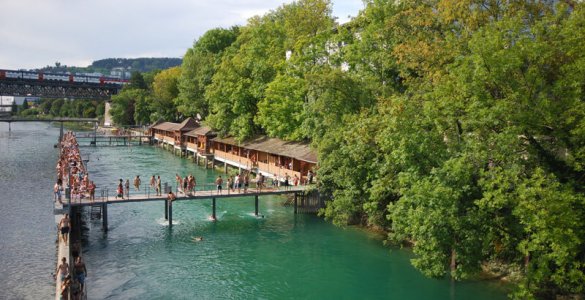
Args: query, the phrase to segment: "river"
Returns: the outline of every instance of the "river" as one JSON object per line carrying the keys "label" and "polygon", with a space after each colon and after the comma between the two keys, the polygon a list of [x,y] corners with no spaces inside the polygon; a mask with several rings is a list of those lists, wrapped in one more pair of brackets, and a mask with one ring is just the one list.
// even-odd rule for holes
{"label": "river", "polygon": [[[254,197],[217,200],[218,222],[210,222],[211,201],[180,201],[173,205],[173,227],[169,228],[164,218],[163,203],[136,203],[109,205],[109,230],[106,235],[101,229],[101,222],[88,220],[83,252],[88,269],[88,299],[359,299],[506,299],[506,289],[496,282],[456,282],[426,278],[410,265],[411,251],[384,247],[380,236],[355,228],[339,228],[313,215],[294,215],[291,207],[283,207],[283,197],[262,196],[259,209],[264,218],[254,217]],[[0,291],[5,299],[48,299],[54,290],[51,274],[55,267],[55,225],[52,207],[51,189],[55,176],[57,150],[53,148],[58,135],[58,129],[42,123],[13,124],[10,134],[6,124],[0,123],[0,203],[3,213],[0,219],[0,270]],[[161,175],[162,181],[174,184],[174,173],[195,175],[199,184],[212,181],[220,173],[204,169],[159,148],[146,146],[82,148],[82,155],[88,162],[90,177],[99,187],[114,186],[119,178],[131,179],[139,174],[145,184],[151,175]],[[203,241],[193,242],[195,236],[203,236]]]}

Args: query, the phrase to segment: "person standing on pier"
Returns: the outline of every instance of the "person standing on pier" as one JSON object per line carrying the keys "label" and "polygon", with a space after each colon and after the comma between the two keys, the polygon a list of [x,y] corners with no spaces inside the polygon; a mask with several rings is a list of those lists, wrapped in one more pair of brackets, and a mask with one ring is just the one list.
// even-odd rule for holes
{"label": "person standing on pier", "polygon": [[153,189],[155,188],[156,180],[154,175],[153,175],[150,180],[150,188]]}
{"label": "person standing on pier", "polygon": [[117,193],[116,198],[119,198],[124,199],[123,180],[121,179],[119,179],[119,183],[117,187]]}
{"label": "person standing on pier", "polygon": [[189,192],[194,195],[195,193],[196,180],[194,176],[191,173],[188,178],[189,179],[188,188]]}
{"label": "person standing on pier", "polygon": [[91,181],[88,187],[89,195],[89,199],[92,203],[95,199],[95,192],[96,186],[94,182],[92,181]]}
{"label": "person standing on pier", "polygon": [[55,203],[57,201],[62,204],[61,196],[61,192],[62,188],[59,183],[59,181],[57,181],[54,186]]}
{"label": "person standing on pier", "polygon": [[137,175],[134,180],[134,186],[136,191],[139,191],[140,190],[141,180],[139,177],[139,175]]}
{"label": "person standing on pier", "polygon": [[59,229],[61,233],[61,240],[65,243],[67,243],[68,239],[68,235],[70,230],[70,222],[69,215],[67,214],[65,214],[63,218],[60,221],[58,225]]}
{"label": "person standing on pier", "polygon": [[157,196],[162,196],[161,186],[161,182],[160,175],[157,176],[156,185],[156,190]]}
{"label": "person standing on pier", "polygon": [[128,198],[129,198],[130,184],[129,179],[126,179],[125,184],[125,192]]}
{"label": "person standing on pier", "polygon": [[218,194],[221,194],[222,192],[222,188],[223,180],[221,176],[222,175],[218,176],[215,182],[217,186],[217,190]]}
{"label": "person standing on pier", "polygon": [[284,179],[285,177],[284,182],[285,191],[286,189],[287,191],[289,187],[289,183],[290,175],[289,177],[288,173],[286,173]]}
{"label": "person standing on pier", "polygon": [[249,172],[246,172],[246,174],[243,179],[244,187],[244,193],[248,193],[247,192],[249,185],[250,178],[249,177]]}
{"label": "person standing on pier", "polygon": [[[179,176],[176,172],[176,183],[177,191],[181,191],[181,190],[183,186],[183,180],[181,176]],[[186,194],[186,191],[182,190],[184,191],[182,192]]]}

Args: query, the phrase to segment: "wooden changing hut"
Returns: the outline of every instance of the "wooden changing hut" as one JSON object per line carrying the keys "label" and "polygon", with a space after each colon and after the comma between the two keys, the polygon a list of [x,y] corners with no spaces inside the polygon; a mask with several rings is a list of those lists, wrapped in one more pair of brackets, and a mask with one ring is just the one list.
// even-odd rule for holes
{"label": "wooden changing hut", "polygon": [[313,171],[317,164],[317,157],[316,152],[311,149],[308,143],[293,142],[289,142],[278,139],[262,136],[239,143],[233,137],[223,138],[217,137],[213,139],[213,143],[214,159],[236,167],[259,173],[271,178],[276,177],[281,181],[287,175],[292,178],[296,175],[303,183],[306,178],[309,170]]}

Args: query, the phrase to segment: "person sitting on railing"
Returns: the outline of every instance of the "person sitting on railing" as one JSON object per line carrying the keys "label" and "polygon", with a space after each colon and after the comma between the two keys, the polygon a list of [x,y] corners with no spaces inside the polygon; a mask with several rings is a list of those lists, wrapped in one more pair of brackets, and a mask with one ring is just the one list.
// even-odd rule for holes
{"label": "person sitting on railing", "polygon": [[176,195],[171,191],[173,190],[170,190],[167,196],[167,198],[169,201],[173,201],[176,200]]}

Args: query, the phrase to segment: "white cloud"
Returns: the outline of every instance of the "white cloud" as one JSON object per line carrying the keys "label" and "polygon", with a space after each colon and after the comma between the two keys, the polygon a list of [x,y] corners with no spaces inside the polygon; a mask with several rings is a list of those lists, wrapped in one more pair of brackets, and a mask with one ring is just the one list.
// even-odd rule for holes
{"label": "white cloud", "polygon": [[[226,27],[245,24],[248,18],[276,9],[283,4],[293,2],[289,0],[171,0],[165,1],[139,0],[102,0],[98,1],[80,0],[21,0],[15,1],[1,0],[0,20],[0,68],[6,69],[33,68],[51,65],[58,61],[62,64],[84,66],[88,65],[94,60],[113,57],[181,57],[197,38],[208,30],[217,27]],[[348,15],[355,16],[363,6],[362,0],[336,0],[333,6],[333,12],[340,22],[346,21]]]}

